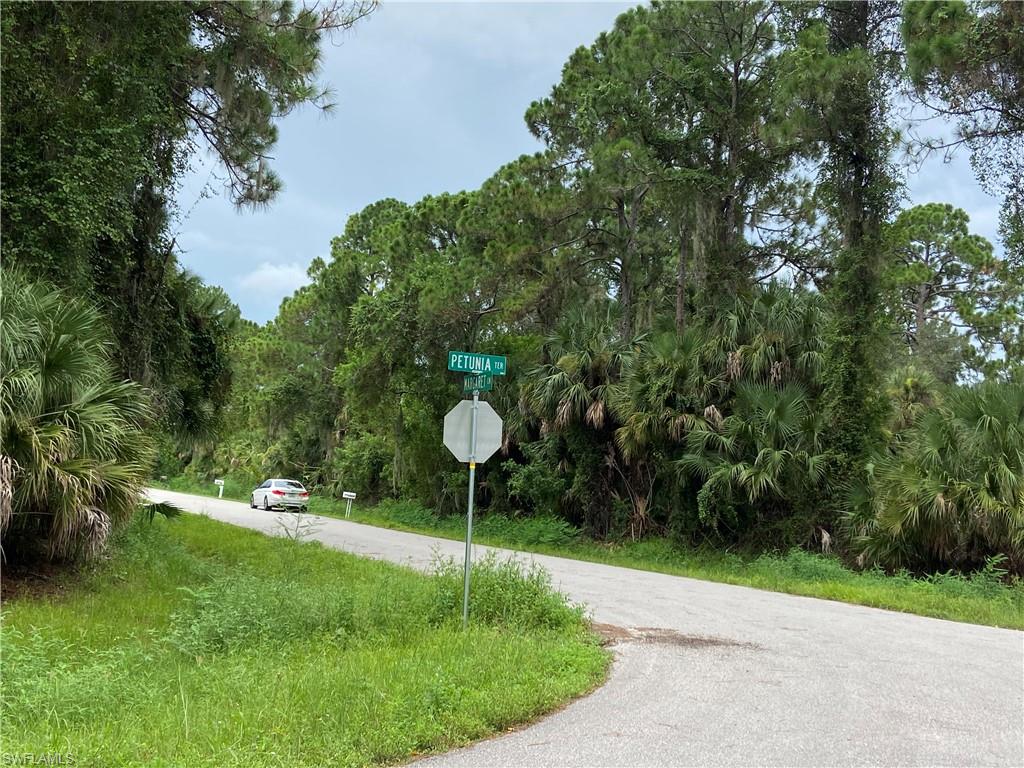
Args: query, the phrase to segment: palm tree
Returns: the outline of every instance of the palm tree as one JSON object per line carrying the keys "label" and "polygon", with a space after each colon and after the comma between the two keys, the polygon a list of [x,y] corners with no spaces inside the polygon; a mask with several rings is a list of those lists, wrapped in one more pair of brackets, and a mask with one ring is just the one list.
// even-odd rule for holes
{"label": "palm tree", "polygon": [[551,361],[530,372],[520,388],[521,410],[530,416],[519,421],[537,420],[541,438],[553,444],[547,455],[557,456],[558,471],[573,478],[567,500],[582,513],[581,522],[599,536],[611,532],[613,500],[621,498],[619,479],[622,475],[622,462],[613,439],[616,426],[610,403],[612,388],[619,379],[635,341],[622,339],[612,307],[586,306],[569,314],[545,343],[545,358]]}
{"label": "palm tree", "polygon": [[151,442],[142,430],[147,414],[143,390],[131,382],[115,380],[109,338],[98,311],[84,301],[71,298],[46,284],[29,281],[23,274],[4,272],[0,304],[0,462],[6,493],[0,495],[0,533],[4,534],[4,556],[29,557],[40,553],[53,560],[98,552],[113,527],[130,516],[139,503],[139,492],[152,456]]}
{"label": "palm tree", "polygon": [[571,313],[547,340],[544,350],[551,362],[532,372],[524,393],[535,412],[541,415],[544,431],[563,429],[572,424],[584,423],[599,430],[605,427],[609,408],[609,388],[618,379],[631,344],[621,339],[613,312],[586,306]]}
{"label": "palm tree", "polygon": [[721,401],[728,385],[724,377],[704,364],[703,355],[708,342],[706,329],[693,325],[681,334],[669,333],[660,334],[638,348],[625,367],[620,384],[614,388],[612,400],[613,410],[623,425],[616,431],[616,439],[627,460],[641,460],[647,451],[671,441],[679,442],[694,423],[694,417],[713,404]]}
{"label": "palm tree", "polygon": [[725,387],[725,380],[702,364],[702,354],[706,345],[706,333],[704,327],[692,326],[682,333],[664,332],[639,345],[625,363],[620,381],[611,388],[610,397],[613,412],[620,424],[615,433],[615,441],[623,459],[621,473],[632,507],[630,530],[632,537],[640,536],[653,525],[651,518],[656,483],[668,456],[709,404],[720,400]]}
{"label": "palm tree", "polygon": [[889,374],[886,386],[886,392],[892,407],[887,431],[891,437],[898,439],[903,431],[911,427],[928,411],[934,408],[941,400],[937,381],[932,374],[913,365],[909,365],[895,370]]}

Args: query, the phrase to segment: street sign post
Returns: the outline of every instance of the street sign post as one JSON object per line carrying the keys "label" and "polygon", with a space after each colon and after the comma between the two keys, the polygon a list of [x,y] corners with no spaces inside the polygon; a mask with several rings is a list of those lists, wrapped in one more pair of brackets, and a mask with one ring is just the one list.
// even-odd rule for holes
{"label": "street sign post", "polygon": [[476,391],[491,391],[493,387],[493,376],[489,374],[475,374],[464,377],[463,388],[463,393],[466,394]]}
{"label": "street sign post", "polygon": [[506,374],[507,358],[503,356],[490,355],[457,351],[448,351],[448,369],[452,371],[479,374],[488,374],[502,376]]}
{"label": "street sign post", "polygon": [[225,481],[222,479],[215,479],[214,481],[215,485],[217,485],[219,489],[218,494],[218,498],[223,498],[223,492]]}
{"label": "street sign post", "polygon": [[496,452],[501,445],[503,421],[488,403],[479,401],[479,390],[474,389],[472,400],[463,400],[446,414],[444,421],[443,443],[458,460],[469,464],[469,479],[464,577],[463,627],[467,627],[468,621],[472,525],[475,490],[475,472],[477,462],[484,462]]}

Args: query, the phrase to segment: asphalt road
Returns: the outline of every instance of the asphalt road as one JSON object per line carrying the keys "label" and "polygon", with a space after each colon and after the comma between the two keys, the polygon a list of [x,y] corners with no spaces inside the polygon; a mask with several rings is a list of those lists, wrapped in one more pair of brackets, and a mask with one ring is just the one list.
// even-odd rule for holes
{"label": "asphalt road", "polygon": [[[617,627],[616,660],[608,683],[593,694],[524,729],[416,764],[433,766],[1024,766],[1024,633],[939,620],[838,603],[552,557],[517,553],[517,557],[542,563],[561,590],[589,607],[594,621]],[[462,543],[324,518],[315,518],[311,535],[330,547],[425,569],[437,554],[462,557]],[[252,510],[240,503],[154,490],[151,497],[234,524],[278,535],[289,515]],[[475,546],[475,557],[488,548]]]}

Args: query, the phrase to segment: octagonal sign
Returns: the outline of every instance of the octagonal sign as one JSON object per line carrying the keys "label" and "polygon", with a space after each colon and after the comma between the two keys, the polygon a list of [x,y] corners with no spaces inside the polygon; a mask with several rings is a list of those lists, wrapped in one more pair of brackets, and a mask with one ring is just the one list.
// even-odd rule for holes
{"label": "octagonal sign", "polygon": [[[472,452],[471,439],[471,431],[473,400],[463,400],[446,414],[444,420],[443,443],[460,462],[469,462]],[[503,422],[501,418],[487,402],[479,401],[477,417],[477,444],[475,454],[475,461],[481,464],[495,453],[501,445]]]}

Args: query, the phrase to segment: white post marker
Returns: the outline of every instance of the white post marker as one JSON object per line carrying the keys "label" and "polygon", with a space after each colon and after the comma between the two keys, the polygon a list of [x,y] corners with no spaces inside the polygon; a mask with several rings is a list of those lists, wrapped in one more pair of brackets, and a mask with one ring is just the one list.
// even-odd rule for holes
{"label": "white post marker", "polygon": [[458,460],[469,464],[469,479],[464,581],[463,627],[467,627],[468,621],[472,525],[475,491],[475,476],[476,464],[484,462],[497,451],[501,444],[503,421],[490,405],[479,400],[479,390],[473,390],[473,400],[463,400],[445,415],[443,439],[445,445]]}
{"label": "white post marker", "polygon": [[215,479],[213,483],[219,487],[218,498],[222,498],[223,494],[224,486],[224,479]]}
{"label": "white post marker", "polygon": [[345,517],[349,518],[351,514],[352,504],[356,497],[356,492],[343,491],[343,497],[347,502],[346,506],[346,510]]}

